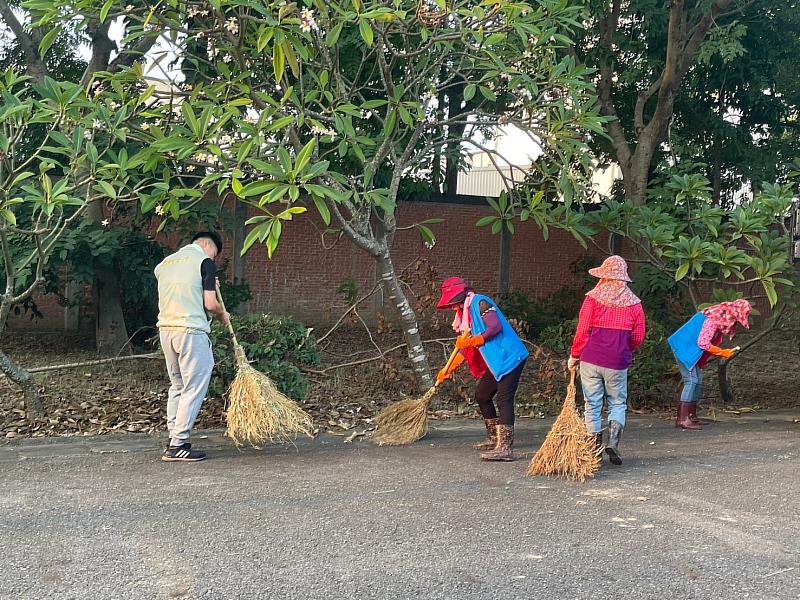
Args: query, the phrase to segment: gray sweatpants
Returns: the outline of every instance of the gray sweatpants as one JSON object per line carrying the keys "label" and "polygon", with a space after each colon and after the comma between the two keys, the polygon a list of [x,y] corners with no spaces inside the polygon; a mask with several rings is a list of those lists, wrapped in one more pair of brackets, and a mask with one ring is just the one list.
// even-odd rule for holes
{"label": "gray sweatpants", "polygon": [[191,332],[160,330],[160,339],[171,384],[168,395],[167,410],[167,424],[172,446],[180,446],[189,439],[193,425],[197,417],[206,394],[214,365],[214,359],[210,340],[207,334],[200,332]]}

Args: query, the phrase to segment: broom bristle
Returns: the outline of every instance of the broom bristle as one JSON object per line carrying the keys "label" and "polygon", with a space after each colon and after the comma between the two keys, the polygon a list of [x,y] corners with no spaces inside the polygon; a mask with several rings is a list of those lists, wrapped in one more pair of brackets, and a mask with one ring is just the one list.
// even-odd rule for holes
{"label": "broom bristle", "polygon": [[251,366],[243,355],[241,360],[237,356],[238,370],[229,392],[229,404],[226,412],[227,434],[237,446],[247,443],[256,446],[273,441],[290,441],[299,433],[313,437],[312,418],[294,402],[279,391],[268,377]]}
{"label": "broom bristle", "polygon": [[600,451],[596,448],[594,435],[588,432],[575,407],[575,384],[570,384],[562,410],[553,425],[545,440],[530,462],[527,475],[554,475],[583,482],[586,478],[594,475],[600,465]]}
{"label": "broom bristle", "polygon": [[374,422],[376,429],[370,439],[380,445],[404,445],[412,443],[422,438],[427,432],[427,410],[430,402],[438,389],[434,386],[420,398],[402,400],[394,403],[383,410],[375,417]]}

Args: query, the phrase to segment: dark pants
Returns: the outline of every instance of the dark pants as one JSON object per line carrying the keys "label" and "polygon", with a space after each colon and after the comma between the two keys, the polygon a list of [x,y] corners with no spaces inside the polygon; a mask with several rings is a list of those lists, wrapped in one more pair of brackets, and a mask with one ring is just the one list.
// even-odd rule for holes
{"label": "dark pants", "polygon": [[475,392],[475,399],[479,405],[481,413],[484,419],[493,419],[499,416],[501,424],[513,426],[515,417],[514,412],[514,399],[526,361],[523,361],[512,371],[497,381],[488,369],[477,385]]}

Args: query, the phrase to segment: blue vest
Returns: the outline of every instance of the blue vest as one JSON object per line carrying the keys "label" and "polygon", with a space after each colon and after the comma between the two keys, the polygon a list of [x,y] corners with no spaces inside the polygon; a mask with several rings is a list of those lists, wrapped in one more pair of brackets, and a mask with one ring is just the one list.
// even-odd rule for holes
{"label": "blue vest", "polygon": [[494,308],[502,328],[499,334],[478,348],[489,370],[497,381],[512,371],[527,358],[529,354],[524,344],[493,301],[485,296],[475,295],[470,305],[471,327],[471,335],[481,335],[488,329],[481,318],[480,309],[480,302],[485,301]]}
{"label": "blue vest", "polygon": [[668,343],[676,357],[688,370],[692,369],[703,355],[704,350],[698,346],[698,341],[701,330],[707,318],[703,313],[697,313],[687,322],[668,338]]}

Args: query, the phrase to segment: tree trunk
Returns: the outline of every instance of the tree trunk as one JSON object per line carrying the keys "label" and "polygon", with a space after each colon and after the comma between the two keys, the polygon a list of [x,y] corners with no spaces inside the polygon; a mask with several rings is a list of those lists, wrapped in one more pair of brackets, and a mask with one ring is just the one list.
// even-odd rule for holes
{"label": "tree trunk", "polygon": [[16,365],[10,357],[0,350],[0,371],[23,390],[23,396],[27,418],[34,421],[39,420],[44,417],[44,405],[31,375],[24,369]]}
{"label": "tree trunk", "polygon": [[[95,260],[92,291],[95,319],[96,351],[103,356],[116,356],[124,347],[128,340],[128,334],[123,314],[121,294],[121,285],[119,277],[112,265],[104,265]],[[91,222],[98,223],[104,219],[102,200],[93,200],[86,210],[85,218]]]}
{"label": "tree trunk", "polygon": [[629,164],[622,166],[623,174],[623,181],[626,197],[635,207],[640,207],[645,205],[649,175],[649,170],[652,157],[652,151],[648,151],[642,147],[642,142],[639,142]]}
{"label": "tree trunk", "polygon": [[421,390],[426,390],[433,386],[434,382],[430,370],[420,334],[417,317],[399,283],[392,260],[388,253],[376,258],[381,278],[382,287],[399,312],[407,346],[407,352],[412,364],[415,376]]}
{"label": "tree trunk", "polygon": [[734,403],[735,398],[731,381],[730,380],[728,370],[729,361],[723,359],[719,361],[717,371],[719,391],[721,399],[724,405],[730,405]]}
{"label": "tree trunk", "polygon": [[[445,175],[444,182],[445,194],[450,198],[454,198],[457,194],[458,173],[459,174],[458,166],[460,158],[461,146],[461,139],[466,128],[466,123],[460,123],[449,126],[448,136],[451,140],[447,145]],[[447,93],[448,101],[448,118],[453,119],[459,116],[464,110],[461,106],[461,102],[463,95],[463,91],[461,86],[457,86],[449,89]]]}
{"label": "tree trunk", "polygon": [[[95,311],[95,322],[96,348],[99,355],[106,356],[115,356],[124,351],[128,340],[128,334],[123,313],[119,279],[113,267],[95,263],[94,271],[93,296]],[[127,352],[131,352],[128,347]]]}
{"label": "tree trunk", "polygon": [[507,294],[509,291],[510,267],[511,234],[505,225],[501,228],[500,237],[500,250],[498,276],[498,294]]}
{"label": "tree trunk", "polygon": [[[234,199],[233,239],[232,260],[232,277],[233,283],[240,284],[245,282],[246,278],[246,255],[242,257],[241,252],[246,234],[247,204]],[[240,315],[248,313],[246,303],[242,303],[237,306],[233,312]]]}

